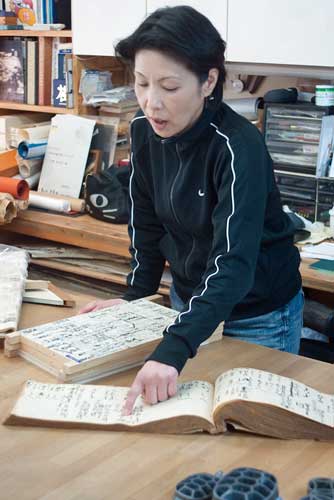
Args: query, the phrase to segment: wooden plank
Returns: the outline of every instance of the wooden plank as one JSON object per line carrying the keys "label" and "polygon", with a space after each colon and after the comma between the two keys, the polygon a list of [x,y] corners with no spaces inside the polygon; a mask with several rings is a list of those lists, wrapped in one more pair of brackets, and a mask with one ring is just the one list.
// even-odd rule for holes
{"label": "wooden plank", "polygon": [[115,225],[95,219],[87,214],[76,217],[66,216],[29,209],[20,212],[17,218],[10,224],[6,225],[6,230],[12,232],[23,234],[53,241],[64,243],[114,254],[120,256],[129,258],[129,253],[128,249],[130,242],[127,231],[127,225]]}
{"label": "wooden plank", "polygon": [[14,30],[7,30],[3,31],[0,31],[0,37],[2,36],[6,37],[10,36],[21,37],[47,37],[51,38],[56,37],[72,37],[72,31],[70,30]]}
{"label": "wooden plank", "polygon": [[303,259],[301,263],[300,270],[302,277],[302,281],[303,287],[319,290],[327,292],[334,293],[334,273],[328,273],[319,271],[315,269],[310,268],[310,264],[311,264],[317,261],[316,259]]}
{"label": "wooden plank", "polygon": [[[119,285],[126,286],[126,276],[122,276],[119,274],[111,272],[105,273],[90,270],[83,267],[75,266],[64,263],[54,261],[45,259],[31,259],[31,264],[37,266],[41,268],[45,268],[52,269],[94,279],[112,283]],[[169,295],[170,286],[166,283],[161,283],[158,290],[159,294],[166,296],[170,296]]]}
{"label": "wooden plank", "polygon": [[74,110],[71,108],[60,107],[56,107],[51,105],[36,105],[21,103],[8,102],[0,101],[0,108],[7,109],[25,111],[32,111],[49,113],[60,114],[73,114]]}

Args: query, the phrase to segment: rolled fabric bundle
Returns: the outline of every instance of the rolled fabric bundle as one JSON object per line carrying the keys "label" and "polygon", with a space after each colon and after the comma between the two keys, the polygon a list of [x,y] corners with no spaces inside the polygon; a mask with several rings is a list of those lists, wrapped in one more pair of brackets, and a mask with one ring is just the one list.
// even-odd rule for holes
{"label": "rolled fabric bundle", "polygon": [[22,158],[18,156],[18,164],[19,172],[22,178],[27,178],[41,171],[43,162],[43,159],[22,159]]}
{"label": "rolled fabric bundle", "polygon": [[29,196],[29,183],[24,180],[19,178],[13,177],[15,178],[0,177],[0,192],[7,193],[11,194],[14,198],[26,200]]}
{"label": "rolled fabric bundle", "polygon": [[0,224],[6,224],[11,222],[17,215],[17,208],[15,204],[15,200],[13,196],[7,193],[1,193],[0,191]]}
{"label": "rolled fabric bundle", "polygon": [[33,194],[38,194],[38,196],[52,198],[69,202],[70,206],[70,210],[73,211],[82,213],[85,212],[85,200],[77,198],[69,197],[62,195],[51,194],[46,192],[38,191],[36,192],[30,191],[30,195]]}
{"label": "rolled fabric bundle", "polygon": [[21,158],[26,159],[32,159],[43,158],[46,152],[47,142],[48,141],[31,142],[25,141],[23,141],[19,143],[18,148],[18,153]]}
{"label": "rolled fabric bundle", "polygon": [[59,212],[66,213],[71,211],[71,206],[69,202],[65,200],[61,199],[56,199],[51,197],[45,196],[40,196],[39,193],[34,192],[30,192],[29,199],[29,206],[34,206],[40,208],[42,208]]}

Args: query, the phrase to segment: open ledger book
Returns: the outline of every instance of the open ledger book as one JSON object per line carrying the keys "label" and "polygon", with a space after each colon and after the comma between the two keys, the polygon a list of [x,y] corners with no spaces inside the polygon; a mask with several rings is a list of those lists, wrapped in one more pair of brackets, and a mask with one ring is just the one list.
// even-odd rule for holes
{"label": "open ledger book", "polygon": [[282,438],[306,438],[324,440],[334,440],[334,396],[320,392],[292,379],[267,372],[249,368],[236,368],[219,375],[214,385],[204,381],[192,381],[179,385],[177,395],[166,401],[153,406],[146,405],[139,397],[131,416],[122,416],[122,409],[129,389],[125,387],[84,385],[47,384],[34,381],[27,381],[14,407],[4,423],[11,425],[26,425],[71,428],[87,428],[107,430],[165,433],[189,433],[206,431],[212,434],[224,432],[228,423],[238,429],[259,434]]}

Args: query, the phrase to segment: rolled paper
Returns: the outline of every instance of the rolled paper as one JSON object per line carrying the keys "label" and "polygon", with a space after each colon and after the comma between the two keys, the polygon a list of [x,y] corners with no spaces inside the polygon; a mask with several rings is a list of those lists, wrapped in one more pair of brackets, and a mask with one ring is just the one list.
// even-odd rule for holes
{"label": "rolled paper", "polygon": [[0,192],[4,193],[8,193],[18,199],[24,199],[22,200],[28,199],[29,195],[29,184],[25,180],[21,179],[14,178],[0,177]]}
{"label": "rolled paper", "polygon": [[21,158],[19,158],[19,164],[18,162],[19,172],[23,179],[30,177],[36,173],[41,171],[43,160],[41,159],[27,159],[25,160]]}
{"label": "rolled paper", "polygon": [[0,224],[6,224],[11,222],[17,215],[17,210],[13,196],[7,193],[0,193]]}
{"label": "rolled paper", "polygon": [[[37,191],[36,194],[43,197],[47,197],[61,200],[68,201],[70,204],[70,211],[81,212],[81,213],[85,212],[85,201],[82,199],[70,197],[68,197],[64,195],[60,195],[48,193],[47,192]],[[33,194],[35,192],[30,191],[30,194]]]}
{"label": "rolled paper", "polygon": [[25,141],[23,141],[19,143],[18,148],[18,153],[21,158],[26,159],[32,159],[43,158],[46,152],[47,142],[48,141],[31,142]]}
{"label": "rolled paper", "polygon": [[29,199],[29,206],[33,206],[46,209],[64,213],[71,211],[71,207],[69,202],[65,200],[52,198],[51,197],[41,196],[37,193],[30,192]]}
{"label": "rolled paper", "polygon": [[41,173],[40,171],[38,172],[37,172],[31,176],[24,179],[23,179],[21,175],[19,174],[13,177],[13,179],[17,179],[24,180],[28,185],[30,189],[33,189],[37,187]]}
{"label": "rolled paper", "polygon": [[15,200],[15,205],[18,210],[25,210],[27,209],[29,204],[29,200],[28,199],[26,200]]}

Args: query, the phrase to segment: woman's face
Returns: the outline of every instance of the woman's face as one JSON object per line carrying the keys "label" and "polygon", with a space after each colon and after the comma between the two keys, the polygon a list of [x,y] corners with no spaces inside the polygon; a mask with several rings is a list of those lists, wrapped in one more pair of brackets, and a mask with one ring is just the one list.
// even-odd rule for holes
{"label": "woman's face", "polygon": [[158,51],[143,49],[137,52],[135,59],[135,91],[139,104],[149,121],[155,133],[164,138],[174,136],[190,128],[200,115],[203,109],[207,88],[206,82],[200,84],[197,76],[180,63]]}

